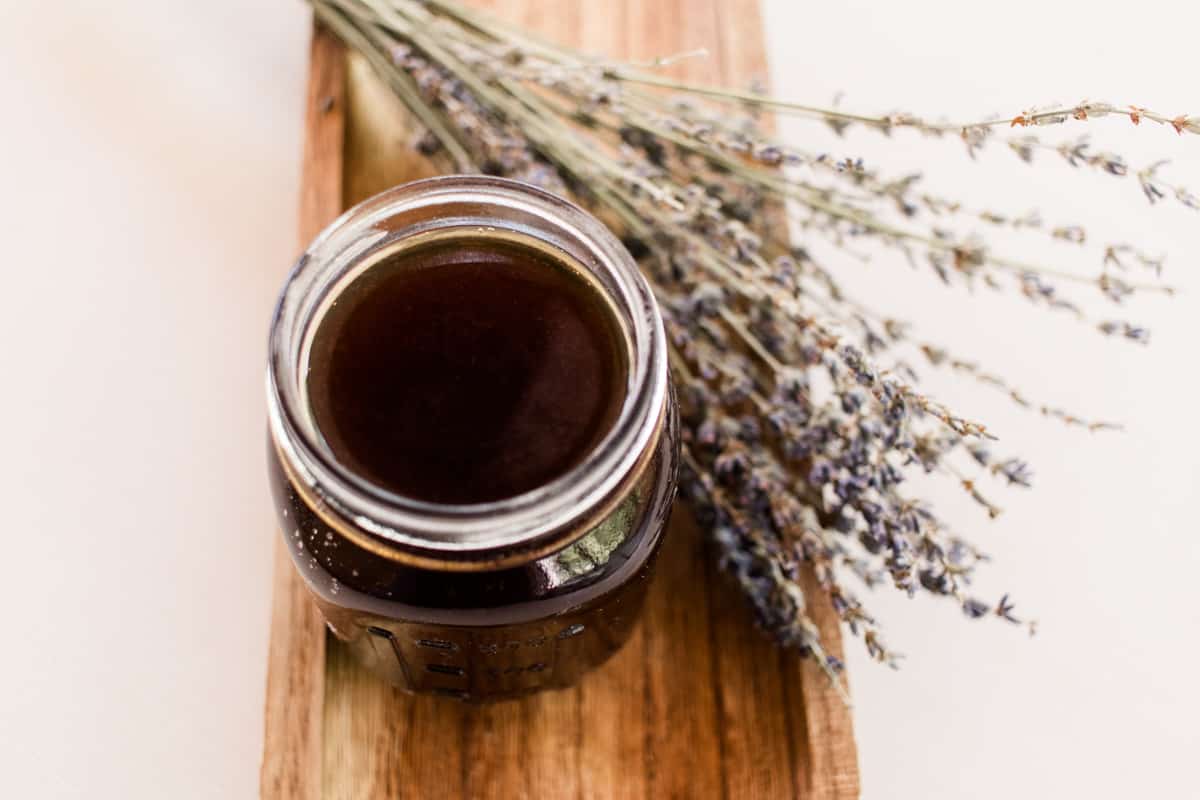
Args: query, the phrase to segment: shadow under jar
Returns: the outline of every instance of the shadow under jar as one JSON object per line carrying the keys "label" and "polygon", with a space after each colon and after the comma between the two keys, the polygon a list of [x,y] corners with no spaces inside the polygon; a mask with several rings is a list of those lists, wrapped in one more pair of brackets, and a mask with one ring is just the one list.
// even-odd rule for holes
{"label": "shadow under jar", "polygon": [[504,698],[572,683],[621,647],[637,618],[674,496],[678,453],[677,417],[669,381],[662,321],[650,290],[626,250],[600,222],[574,205],[530,186],[497,178],[456,176],[406,184],[349,210],[314,241],[288,277],[271,324],[267,381],[270,481],[282,533],[295,565],[334,632],[365,665],[402,688],[472,700]]}

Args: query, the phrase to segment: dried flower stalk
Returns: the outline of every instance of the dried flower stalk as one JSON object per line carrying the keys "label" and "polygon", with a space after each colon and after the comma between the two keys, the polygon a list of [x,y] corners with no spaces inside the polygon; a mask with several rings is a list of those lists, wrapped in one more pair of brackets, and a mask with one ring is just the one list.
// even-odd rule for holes
{"label": "dried flower stalk", "polygon": [[[1026,262],[944,228],[946,219],[967,218],[993,226],[1039,230],[1058,240],[1085,247],[1089,237],[1080,225],[1045,226],[1040,216],[969,208],[955,200],[920,192],[917,176],[890,177],[865,169],[860,159],[835,159],[774,138],[758,119],[763,110],[819,119],[839,132],[856,125],[887,134],[906,127],[930,136],[959,138],[972,155],[1007,130],[1115,118],[1164,126],[1180,135],[1200,134],[1200,117],[1170,116],[1139,107],[1090,102],[965,123],[933,122],[904,113],[871,116],[785,101],[757,92],[699,86],[661,77],[652,70],[696,51],[633,66],[590,58],[449,0],[310,0],[319,18],[365,57],[428,130],[422,150],[442,153],[457,170],[503,175],[574,196],[620,228],[663,307],[685,429],[682,490],[762,625],[781,642],[817,659],[834,681],[842,664],[824,652],[797,579],[801,564],[810,564],[841,619],[878,661],[893,665],[898,660],[851,586],[889,584],[910,595],[922,592],[950,599],[970,618],[990,616],[1021,624],[1007,596],[984,602],[969,591],[972,572],[987,557],[949,529],[926,502],[905,492],[905,475],[914,469],[948,476],[994,518],[1001,510],[988,497],[987,482],[1028,487],[1032,472],[1021,459],[993,455],[989,430],[917,390],[912,358],[994,387],[1025,408],[1092,431],[1117,427],[1030,399],[1004,379],[936,345],[911,338],[908,325],[848,297],[833,275],[789,234],[825,239],[843,248],[860,239],[878,241],[951,284],[1013,289],[1034,303],[1073,314],[1107,335],[1146,343],[1147,329],[1125,320],[1092,319],[1059,284],[1089,285],[1112,303],[1145,291],[1171,292],[1157,281],[1164,261],[1124,242],[1102,245],[1101,271],[1091,277]],[[1025,133],[1005,142],[1025,162],[1046,150],[1075,165],[1122,177],[1131,173],[1125,158],[1091,148],[1086,138],[1055,145]],[[1146,198],[1200,207],[1195,194],[1159,178],[1160,162],[1134,172]]]}

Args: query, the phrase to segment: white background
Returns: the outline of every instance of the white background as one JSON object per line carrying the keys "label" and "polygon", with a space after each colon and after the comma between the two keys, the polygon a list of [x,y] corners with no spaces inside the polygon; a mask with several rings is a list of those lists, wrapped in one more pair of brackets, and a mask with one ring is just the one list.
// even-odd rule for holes
{"label": "white background", "polygon": [[[271,521],[262,473],[261,342],[274,291],[292,257],[307,37],[307,13],[299,2],[17,4],[0,3],[0,229],[4,258],[0,337],[4,573],[0,591],[7,628],[0,665],[0,770],[6,797],[241,798],[256,794],[268,617]],[[869,598],[907,662],[898,674],[873,665],[848,641],[865,794],[869,799],[1192,796],[1200,691],[1197,687],[1200,448],[1194,349],[1200,329],[1200,215],[1169,203],[1149,209],[1133,181],[1068,169],[1049,158],[1029,168],[995,145],[973,164],[956,143],[858,133],[838,141],[814,123],[792,121],[784,129],[811,148],[863,158],[895,175],[922,169],[935,187],[980,208],[1016,211],[1039,207],[1049,223],[1086,223],[1095,242],[1128,240],[1171,253],[1165,277],[1184,291],[1175,300],[1148,298],[1112,313],[1149,322],[1155,339],[1148,349],[1105,340],[1064,315],[1042,312],[1015,298],[950,290],[894,259],[828,261],[857,293],[919,321],[919,331],[1000,372],[1039,399],[1128,425],[1123,434],[1088,435],[1015,410],[995,392],[930,375],[929,389],[1001,434],[1000,450],[1024,454],[1037,470],[1035,491],[990,490],[1008,509],[996,523],[983,521],[955,487],[932,485],[929,493],[996,558],[979,583],[981,593],[1010,592],[1041,627],[1035,639],[998,623],[965,621],[952,607],[880,594]],[[1018,0],[989,5],[941,1],[810,3],[766,2],[774,84],[781,94],[823,103],[843,91],[845,108],[970,117],[1087,97],[1197,114],[1194,12],[1179,3],[1148,0],[1109,11],[1091,3]],[[1095,141],[1139,165],[1170,157],[1169,174],[1200,192],[1200,137],[1104,119],[1090,126]],[[998,240],[997,250],[1087,273],[1099,267],[1097,252],[1026,236]],[[1112,311],[1084,290],[1096,314]],[[1047,136],[1084,132],[1076,122]]]}

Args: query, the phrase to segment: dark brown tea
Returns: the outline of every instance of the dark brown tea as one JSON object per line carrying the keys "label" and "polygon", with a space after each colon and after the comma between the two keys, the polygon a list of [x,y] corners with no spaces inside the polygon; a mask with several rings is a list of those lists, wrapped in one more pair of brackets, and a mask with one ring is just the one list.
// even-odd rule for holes
{"label": "dark brown tea", "polygon": [[378,485],[406,497],[440,503],[471,504],[508,498],[546,484],[579,463],[613,425],[625,397],[626,343],[607,300],[584,274],[548,254],[514,240],[455,237],[408,247],[372,263],[337,296],[318,326],[310,354],[307,387],[317,426],[339,462]]}

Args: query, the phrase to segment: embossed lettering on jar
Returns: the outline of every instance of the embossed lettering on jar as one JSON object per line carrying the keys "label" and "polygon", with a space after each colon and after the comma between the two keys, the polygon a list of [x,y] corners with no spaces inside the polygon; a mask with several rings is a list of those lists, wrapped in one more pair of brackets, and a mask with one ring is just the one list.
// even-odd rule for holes
{"label": "embossed lettering on jar", "polygon": [[284,287],[271,327],[267,393],[270,428],[269,473],[281,529],[294,563],[333,631],[365,665],[402,688],[474,700],[495,699],[572,683],[621,647],[636,620],[674,496],[678,443],[662,325],[652,294],[627,252],[601,222],[562,199],[516,182],[484,177],[448,177],[408,184],[368,200],[333,223],[306,251]]}

